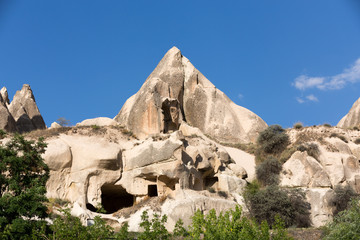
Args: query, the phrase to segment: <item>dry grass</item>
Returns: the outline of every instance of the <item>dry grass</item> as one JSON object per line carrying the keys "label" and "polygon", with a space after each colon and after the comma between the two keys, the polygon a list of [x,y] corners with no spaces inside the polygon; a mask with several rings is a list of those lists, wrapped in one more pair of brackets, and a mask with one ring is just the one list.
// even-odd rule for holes
{"label": "dry grass", "polygon": [[55,136],[59,136],[62,133],[66,133],[68,132],[73,128],[69,127],[60,127],[62,128],[45,129],[32,131],[24,134],[24,136],[33,139],[37,139],[41,137],[45,139],[50,138]]}

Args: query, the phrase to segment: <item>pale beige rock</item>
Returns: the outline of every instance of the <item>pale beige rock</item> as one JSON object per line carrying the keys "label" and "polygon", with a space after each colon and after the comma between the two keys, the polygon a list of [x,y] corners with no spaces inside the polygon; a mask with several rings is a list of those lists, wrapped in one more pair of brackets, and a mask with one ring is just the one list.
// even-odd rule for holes
{"label": "pale beige rock", "polygon": [[217,190],[221,191],[225,191],[231,193],[242,193],[247,183],[246,181],[236,176],[233,176],[225,174],[217,174],[218,179]]}
{"label": "pale beige rock", "polygon": [[324,147],[320,146],[319,148],[321,153],[319,158],[320,162],[324,169],[328,174],[331,183],[333,187],[342,183],[346,180],[344,171],[343,160],[349,156],[350,155],[338,152],[330,152],[326,151]]}
{"label": "pale beige rock", "polygon": [[222,142],[254,142],[259,132],[263,130],[267,127],[266,123],[259,117],[250,111],[235,104],[223,93],[219,90],[196,69],[181,53],[175,46],[166,53],[166,54],[155,69],[147,79],[137,94],[128,99],[119,113],[114,119],[135,133],[137,137],[144,138],[151,134],[157,134],[161,132],[174,131],[185,121],[192,126],[199,128],[202,132]]}
{"label": "pale beige rock", "polygon": [[26,132],[31,131],[37,129],[45,129],[46,127],[45,123],[42,117],[36,104],[34,96],[32,91],[29,85],[24,84],[21,91],[17,91],[15,95],[8,108],[11,114],[15,120],[17,126],[17,130],[21,132]]}
{"label": "pale beige rock", "polygon": [[53,122],[50,127],[49,129],[52,129],[61,128],[62,126],[56,122]]}
{"label": "pale beige rock", "polygon": [[47,145],[46,152],[41,156],[43,157],[45,162],[51,170],[55,171],[60,170],[67,168],[70,168],[72,164],[72,154],[70,148],[70,146],[66,144],[63,140],[56,138],[58,139],[51,139],[46,141]]}
{"label": "pale beige rock", "polygon": [[331,221],[332,217],[332,209],[329,204],[331,199],[333,195],[333,190],[329,188],[311,188],[306,190],[306,194],[308,202],[311,204],[311,213],[310,218],[311,216],[312,225],[317,228],[323,226],[330,221]]}
{"label": "pale beige rock", "polygon": [[124,165],[124,170],[127,171],[132,169],[146,166],[152,164],[171,159],[175,150],[179,148],[183,143],[179,140],[175,138],[177,137],[173,134],[170,138],[164,141],[155,142],[150,138],[141,145],[137,146],[130,150],[125,152]]}
{"label": "pale beige rock", "polygon": [[110,118],[104,117],[97,117],[99,118],[87,119],[81,122],[76,124],[76,126],[94,126],[94,125],[102,127],[103,126],[114,126],[118,125],[118,122]]}
{"label": "pale beige rock", "polygon": [[247,180],[250,181],[251,181],[256,178],[255,171],[256,164],[255,163],[255,156],[254,156],[243,151],[237,148],[225,147],[225,149],[229,154],[231,158],[232,159],[233,159],[238,166],[240,166],[245,169],[245,170],[247,174]]}
{"label": "pale beige rock", "polygon": [[296,151],[291,157],[291,158],[284,163],[282,171],[280,175],[280,186],[297,187],[331,187],[331,183],[329,177],[321,165],[312,157],[308,156],[306,152]]}
{"label": "pale beige rock", "polygon": [[353,105],[349,112],[341,119],[337,125],[339,127],[344,128],[348,128],[360,125],[360,97]]}
{"label": "pale beige rock", "polygon": [[10,103],[8,95],[8,92],[6,87],[3,87],[0,91],[1,96],[3,101],[6,105],[7,107]]}
{"label": "pale beige rock", "polygon": [[184,226],[188,226],[191,222],[191,218],[197,210],[199,210],[206,214],[212,209],[215,209],[218,214],[222,211],[234,209],[237,203],[231,199],[226,199],[218,197],[208,195],[208,196],[195,191],[189,190],[178,191],[174,200],[168,199],[161,208],[162,213],[166,214],[168,216],[168,220],[166,226],[172,232],[177,221],[181,218],[184,222]]}
{"label": "pale beige rock", "polygon": [[13,132],[17,130],[15,121],[11,114],[10,113],[7,107],[6,101],[3,100],[2,93],[0,96],[0,129],[3,129],[7,131],[8,132]]}
{"label": "pale beige rock", "polygon": [[76,136],[61,135],[60,139],[64,142],[71,147],[72,156],[73,160],[71,168],[73,173],[74,172],[93,168],[97,168],[111,170],[116,170],[121,168],[122,162],[122,157],[121,148],[118,144],[106,141],[105,139],[100,139],[96,137]]}

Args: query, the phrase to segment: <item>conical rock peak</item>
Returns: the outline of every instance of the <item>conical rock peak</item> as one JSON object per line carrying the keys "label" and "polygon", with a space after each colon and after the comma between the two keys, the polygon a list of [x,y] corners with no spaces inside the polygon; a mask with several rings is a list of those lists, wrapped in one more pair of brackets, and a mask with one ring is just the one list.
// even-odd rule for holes
{"label": "conical rock peak", "polygon": [[195,68],[187,58],[183,56],[178,48],[172,47],[165,55],[154,70],[149,76],[137,94],[128,99],[119,113],[114,119],[128,128],[140,138],[144,138],[152,134],[165,133],[177,130],[183,121],[189,123],[188,124],[198,128],[204,133],[221,142],[234,143],[243,142],[241,143],[253,142],[257,139],[258,133],[267,127],[266,123],[254,113],[232,102],[223,92],[219,90],[202,74]]}

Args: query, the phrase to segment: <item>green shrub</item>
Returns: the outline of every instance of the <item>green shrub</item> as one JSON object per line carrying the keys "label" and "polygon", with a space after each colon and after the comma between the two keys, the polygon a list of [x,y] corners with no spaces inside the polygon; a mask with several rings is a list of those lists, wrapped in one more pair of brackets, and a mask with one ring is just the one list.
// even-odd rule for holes
{"label": "green shrub", "polygon": [[273,226],[275,217],[277,215],[284,220],[286,227],[294,226],[299,227],[307,227],[311,225],[310,214],[310,204],[305,201],[305,193],[299,189],[293,190],[284,190],[275,185],[271,185],[263,189],[249,193],[247,188],[244,195],[246,203],[249,209],[250,213],[256,220],[259,224],[263,221],[267,221],[271,227]]}
{"label": "green shrub", "polygon": [[2,129],[0,129],[0,139],[2,139],[6,137],[7,133]]}
{"label": "green shrub", "polygon": [[189,227],[189,237],[186,239],[193,239],[197,240],[202,239],[243,239],[252,240],[291,239],[284,228],[284,222],[277,216],[275,216],[273,227],[273,230],[271,231],[266,221],[259,224],[242,216],[242,210],[237,206],[234,211],[233,209],[217,215],[215,210],[211,210],[206,216],[200,210],[196,211],[192,219],[192,223]]}
{"label": "green shrub", "polygon": [[270,157],[263,162],[256,166],[256,176],[260,183],[264,186],[266,186],[274,184],[278,184],[279,180],[279,175],[282,169],[282,165],[281,164],[278,160],[272,157]]}
{"label": "green shrub", "polygon": [[314,158],[319,161],[320,150],[319,149],[318,145],[315,143],[309,143],[311,144],[306,143],[306,144],[299,145],[297,148],[298,151],[304,152],[306,151],[308,155]]}
{"label": "green shrub", "polygon": [[293,127],[295,129],[302,129],[303,128],[303,124],[300,122],[298,122],[294,124]]}
{"label": "green shrub", "polygon": [[352,200],[348,209],[341,212],[336,216],[334,217],[333,222],[326,225],[325,229],[325,235],[324,240],[351,240],[360,239],[360,204],[359,200]]}
{"label": "green shrub", "polygon": [[53,239],[77,239],[81,240],[92,239],[107,239],[111,238],[116,237],[116,239],[128,239],[123,237],[129,236],[126,234],[127,230],[127,225],[124,226],[120,231],[121,234],[117,235],[114,234],[113,228],[108,225],[106,225],[105,221],[98,216],[94,217],[94,224],[87,227],[82,225],[80,219],[71,215],[69,209],[64,209],[66,210],[62,210],[64,216],[60,216],[55,219],[53,225],[50,226],[53,232],[49,237]]}
{"label": "green shrub", "polygon": [[358,138],[353,142],[356,144],[360,144],[360,138]]}
{"label": "green shrub", "polygon": [[328,128],[332,127],[331,124],[327,123],[324,123],[323,125],[324,127],[328,127]]}
{"label": "green shrub", "polygon": [[348,185],[344,186],[337,185],[334,189],[334,194],[330,202],[331,205],[334,206],[333,214],[335,215],[344,210],[348,207],[348,205],[352,198],[354,198],[358,196],[358,194]]}
{"label": "green shrub", "polygon": [[286,148],[290,143],[289,137],[288,136],[285,131],[281,126],[277,125],[272,125],[260,133],[257,142],[256,158],[257,162],[260,162],[266,159],[269,155],[276,156],[280,155]]}
{"label": "green shrub", "polygon": [[167,222],[167,216],[165,215],[160,218],[159,214],[154,214],[153,218],[150,221],[147,211],[144,211],[141,216],[141,220],[140,227],[144,230],[143,232],[139,234],[138,239],[141,240],[146,240],[159,239],[163,240],[170,239],[170,235],[166,228],[164,224]]}
{"label": "green shrub", "polygon": [[348,141],[345,137],[345,136],[335,133],[332,133],[330,136],[330,138],[335,137],[340,139],[346,143],[348,143]]}
{"label": "green shrub", "polygon": [[91,125],[91,128],[94,130],[99,130],[100,128],[100,126],[96,125]]}

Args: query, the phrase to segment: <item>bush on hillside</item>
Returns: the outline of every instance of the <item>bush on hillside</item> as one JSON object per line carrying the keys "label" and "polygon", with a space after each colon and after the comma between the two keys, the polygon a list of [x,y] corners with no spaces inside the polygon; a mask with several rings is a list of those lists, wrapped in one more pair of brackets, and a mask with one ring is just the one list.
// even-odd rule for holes
{"label": "bush on hillside", "polygon": [[265,159],[267,158],[263,156],[271,155],[275,156],[281,154],[281,152],[285,150],[290,143],[290,141],[288,136],[285,131],[281,126],[277,125],[272,125],[260,133],[257,142],[258,147],[256,153],[257,160],[260,161]]}
{"label": "bush on hillside", "polygon": [[344,186],[336,185],[334,189],[334,195],[329,203],[334,207],[333,214],[336,215],[347,208],[351,200],[352,199],[357,197],[359,195],[348,185]]}
{"label": "bush on hillside", "polygon": [[308,144],[303,144],[298,146],[297,149],[299,151],[304,152],[306,151],[308,155],[314,158],[319,161],[320,150],[319,149],[318,145],[315,143],[312,143]]}
{"label": "bush on hillside", "polygon": [[[245,190],[244,196],[251,215],[259,223],[266,221],[273,227],[275,216],[278,216],[283,219],[286,227],[294,226],[299,227],[308,227],[311,225],[310,214],[310,204],[305,201],[305,193],[299,189],[293,190],[284,190],[275,185],[272,185],[254,192],[255,188],[251,187],[251,183]],[[253,193],[248,193],[250,189]]]}
{"label": "bush on hillside", "polygon": [[298,122],[294,124],[293,127],[295,129],[302,129],[303,128],[303,124],[300,122]]}
{"label": "bush on hillside", "polygon": [[272,157],[270,157],[261,163],[257,166],[256,167],[256,176],[259,182],[264,186],[272,185],[274,184],[278,184],[279,180],[279,175],[282,169],[282,166],[280,162],[276,159]]}

